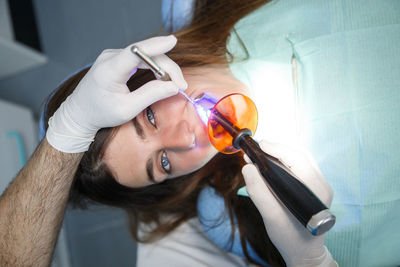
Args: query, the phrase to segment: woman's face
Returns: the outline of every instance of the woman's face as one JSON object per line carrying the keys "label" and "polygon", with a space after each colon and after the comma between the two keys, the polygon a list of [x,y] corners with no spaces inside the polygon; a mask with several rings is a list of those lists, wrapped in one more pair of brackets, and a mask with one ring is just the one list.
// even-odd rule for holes
{"label": "woman's face", "polygon": [[[131,187],[141,187],[154,183],[158,183],[168,179],[181,176],[192,172],[204,166],[217,152],[210,143],[207,135],[206,128],[196,113],[193,106],[182,95],[178,94],[155,103],[136,116],[133,120],[126,123],[117,128],[115,134],[109,143],[105,151],[104,160],[115,178],[120,184]],[[203,68],[190,68],[182,70],[188,85],[186,92],[191,98],[196,98],[205,92],[210,93],[218,99],[228,94],[236,92],[248,94],[246,87],[232,76],[229,70],[221,69]]]}

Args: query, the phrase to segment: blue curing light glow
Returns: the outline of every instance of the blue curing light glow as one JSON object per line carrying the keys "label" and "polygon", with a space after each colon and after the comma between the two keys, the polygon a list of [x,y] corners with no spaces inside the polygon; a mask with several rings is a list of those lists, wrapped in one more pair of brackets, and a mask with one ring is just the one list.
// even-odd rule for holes
{"label": "blue curing light glow", "polygon": [[194,105],[198,115],[205,126],[207,126],[208,120],[211,114],[211,112],[213,108],[218,101],[215,97],[211,96],[210,94],[204,93],[202,96],[194,100]]}
{"label": "blue curing light glow", "polygon": [[211,113],[211,109],[205,109],[200,105],[195,105],[196,111],[204,125],[207,126],[208,120]]}
{"label": "blue curing light glow", "polygon": [[211,95],[207,93],[204,93],[199,97],[194,100],[189,97],[183,90],[179,90],[179,93],[183,96],[190,102],[192,103],[199,117],[205,126],[207,126],[208,120],[210,116],[212,110],[215,105],[218,101],[216,98]]}

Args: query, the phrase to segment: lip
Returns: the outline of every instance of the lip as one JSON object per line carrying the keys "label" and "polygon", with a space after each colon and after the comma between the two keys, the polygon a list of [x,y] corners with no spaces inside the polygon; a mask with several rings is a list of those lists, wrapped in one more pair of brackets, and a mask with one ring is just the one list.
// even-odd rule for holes
{"label": "lip", "polygon": [[[193,105],[191,102],[187,101],[186,106],[189,110],[190,118],[188,118],[188,121],[190,121],[191,128],[193,129],[194,133],[194,141],[191,146],[191,148],[196,147],[204,147],[210,145],[210,142],[207,133],[207,129],[202,122]],[[195,99],[201,96],[205,93],[203,92],[199,92],[201,93],[196,94],[196,98],[193,98],[194,93],[189,93],[188,96],[193,99]]]}
{"label": "lip", "polygon": [[202,96],[203,98],[204,92],[199,93],[196,97],[189,96],[195,101],[201,98]]}
{"label": "lip", "polygon": [[191,146],[190,144],[189,148],[194,148],[196,144],[196,137],[195,133],[193,133],[192,137]]}

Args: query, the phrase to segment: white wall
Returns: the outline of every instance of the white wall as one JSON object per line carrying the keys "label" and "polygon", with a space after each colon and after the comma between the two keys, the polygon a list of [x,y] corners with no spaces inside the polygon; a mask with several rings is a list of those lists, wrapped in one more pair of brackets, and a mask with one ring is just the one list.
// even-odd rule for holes
{"label": "white wall", "polygon": [[26,159],[28,159],[36,147],[37,143],[37,139],[36,124],[33,118],[32,112],[27,108],[10,103],[0,99],[0,192],[2,193],[12,179],[22,167]]}

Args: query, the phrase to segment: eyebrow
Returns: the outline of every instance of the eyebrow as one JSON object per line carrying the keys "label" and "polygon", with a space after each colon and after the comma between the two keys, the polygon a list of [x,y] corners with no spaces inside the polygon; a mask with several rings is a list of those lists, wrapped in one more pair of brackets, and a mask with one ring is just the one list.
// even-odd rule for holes
{"label": "eyebrow", "polygon": [[[154,183],[155,183],[154,175],[154,171],[152,158],[151,158],[147,160],[146,165],[146,172],[148,176],[148,180]],[[146,138],[146,136],[142,126],[136,118],[135,116],[133,119],[133,124],[136,132],[139,137],[143,140],[147,139]]]}
{"label": "eyebrow", "polygon": [[143,141],[146,138],[143,128],[139,122],[138,121],[136,117],[134,117],[133,120],[133,124],[135,128],[137,134]]}
{"label": "eyebrow", "polygon": [[154,175],[153,170],[153,162],[151,158],[147,161],[146,166],[146,171],[148,176],[148,180],[152,181],[151,182],[155,183]]}

